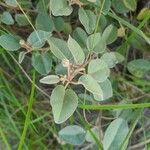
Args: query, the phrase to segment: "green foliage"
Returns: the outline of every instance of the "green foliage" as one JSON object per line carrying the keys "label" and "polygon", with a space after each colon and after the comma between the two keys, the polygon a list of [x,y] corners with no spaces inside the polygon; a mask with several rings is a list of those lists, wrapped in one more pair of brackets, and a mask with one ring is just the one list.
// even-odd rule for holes
{"label": "green foliage", "polygon": [[80,8],[79,11],[79,19],[81,23],[84,27],[88,34],[89,32],[89,34],[93,33],[94,30],[96,25],[96,16],[95,15],[92,11],[88,10],[84,10],[83,8]]}
{"label": "green foliage", "polygon": [[51,33],[40,30],[38,30],[33,32],[32,32],[28,38],[27,41],[30,45],[31,47],[35,49],[40,48],[44,46],[46,41],[51,35]]}
{"label": "green foliage", "polygon": [[59,137],[67,143],[74,145],[79,145],[83,144],[84,140],[85,142],[85,137],[86,133],[84,129],[79,126],[75,125],[70,125],[72,126],[68,126],[64,128],[60,131],[59,132]]}
{"label": "green foliage", "polygon": [[134,75],[134,76],[139,78],[143,78],[147,75],[150,70],[150,61],[142,59],[138,59],[136,60],[130,61],[127,66],[129,72]]}
{"label": "green foliage", "polygon": [[9,25],[13,25],[14,24],[14,20],[9,12],[3,12],[3,13],[0,17],[0,21],[4,23],[5,24]]}
{"label": "green foliage", "polygon": [[123,1],[125,5],[128,9],[129,9],[133,11],[136,10],[137,4],[136,0],[125,0]]}
{"label": "green foliage", "polygon": [[[0,125],[0,133],[5,144],[9,147],[7,136],[12,140],[9,141],[15,145],[12,149],[17,149],[18,143],[18,139],[21,139],[19,149],[89,149],[120,150],[122,145],[128,149],[127,145],[129,142],[129,150],[135,142],[129,141],[133,128],[128,134],[128,128],[135,113],[133,108],[142,108],[149,107],[149,78],[150,66],[149,55],[149,44],[150,44],[148,20],[150,19],[148,7],[139,10],[138,4],[141,1],[133,0],[34,0],[4,0],[0,2],[0,58],[3,58],[0,64],[0,112],[12,107],[13,112],[7,112],[7,117],[12,122],[10,131],[1,131],[8,124],[5,117]],[[27,81],[20,75],[19,68],[38,91],[31,93],[31,101],[36,100],[32,111],[32,105],[29,105],[30,115],[26,115],[26,109],[29,91]],[[10,89],[7,80],[3,81],[3,75],[4,73],[13,85]],[[21,120],[25,117],[29,119],[24,123],[24,128],[22,136],[20,132],[23,126],[24,121]],[[30,76],[32,71],[37,72],[33,82]],[[13,101],[4,101],[9,94]],[[28,126],[30,127],[29,134],[26,135]],[[15,136],[10,137],[9,132],[12,132]],[[2,93],[6,88],[9,93]],[[12,123],[17,117],[17,124]],[[13,88],[18,90],[15,92],[11,92]],[[11,106],[15,100],[16,106]],[[21,96],[26,101],[21,101]],[[13,93],[20,99],[16,99]],[[144,139],[150,136],[145,135]],[[12,61],[16,62],[16,67]],[[115,109],[121,109],[119,112]],[[0,114],[0,123],[2,118]],[[143,128],[140,122],[139,126]],[[27,136],[31,137],[30,141]],[[130,109],[125,111],[122,109]],[[137,101],[142,98],[142,101]],[[48,141],[52,142],[49,145]],[[108,110],[104,112],[101,110]],[[59,124],[63,125],[54,125]]]}
{"label": "green foliage", "polygon": [[47,74],[51,71],[52,65],[52,61],[51,56],[49,52],[39,53],[40,52],[35,52],[34,54],[33,52],[32,59],[32,65],[35,69],[36,70],[41,74],[44,74],[42,75]]}
{"label": "green foliage", "polygon": [[104,31],[102,36],[105,40],[107,44],[111,44],[113,42],[117,39],[117,28],[113,25],[109,25]]}
{"label": "green foliage", "polygon": [[104,97],[102,97],[98,95],[94,94],[94,99],[98,101],[101,101],[106,100],[113,96],[112,86],[110,81],[108,79],[104,81],[105,82],[100,83],[100,86],[102,90],[103,96]]}
{"label": "green foliage", "polygon": [[83,51],[79,44],[70,36],[69,37],[68,42],[68,46],[71,53],[73,57],[76,64],[78,64],[78,65],[83,63],[85,58],[84,52]]}
{"label": "green foliage", "polygon": [[24,26],[29,25],[29,23],[26,17],[22,14],[16,14],[15,16],[15,20],[18,24],[20,26]]}
{"label": "green foliage", "polygon": [[106,47],[106,40],[102,37],[100,33],[95,33],[97,34],[93,34],[88,37],[87,42],[87,47],[89,51],[93,51],[97,53],[101,53],[105,51]]}
{"label": "green foliage", "polygon": [[55,84],[59,82],[60,80],[59,76],[55,75],[49,75],[45,77],[40,80],[41,83],[46,84]]}
{"label": "green foliage", "polygon": [[17,6],[16,0],[5,0],[6,4],[10,6],[15,7]]}
{"label": "green foliage", "polygon": [[90,75],[84,75],[79,78],[79,83],[83,85],[87,90],[94,94],[101,95],[99,96],[103,97],[102,89],[101,88],[95,79]]}
{"label": "green foliage", "polygon": [[104,146],[104,149],[107,150],[113,150],[120,149],[121,146],[128,133],[128,125],[126,121],[120,118],[117,119],[110,123],[110,124],[106,130],[105,133],[103,142]]}
{"label": "green foliage", "polygon": [[68,5],[66,0],[51,0],[50,3],[50,8],[52,12],[53,15],[56,16],[66,16],[70,15],[73,10],[71,6]]}
{"label": "green foliage", "polygon": [[107,64],[105,63],[106,62],[100,59],[96,59],[94,60],[93,60],[89,63],[88,68],[88,74],[90,74],[96,81],[101,82],[105,81],[109,76],[110,72],[110,69],[109,69]]}
{"label": "green foliage", "polygon": [[9,51],[15,51],[21,48],[21,46],[20,46],[18,38],[14,37],[13,35],[5,34],[3,35],[1,35],[0,38],[0,45],[5,49]]}
{"label": "green foliage", "polygon": [[48,32],[52,32],[54,27],[54,24],[52,18],[47,14],[41,14],[43,13],[39,14],[38,15],[36,19],[36,24],[35,25],[37,30],[40,30]]}
{"label": "green foliage", "polygon": [[52,92],[51,99],[50,97],[51,101],[52,109],[54,117],[54,121],[58,124],[59,124],[67,120],[74,112],[77,107],[78,103],[78,98],[74,91],[70,89],[65,90],[65,87],[61,85],[58,85]]}
{"label": "green foliage", "polygon": [[71,54],[69,48],[67,47],[67,43],[64,41],[60,39],[56,38],[53,38],[53,37],[49,39],[48,42],[49,43],[51,47],[50,48],[51,52],[59,59],[61,60],[70,59],[71,58]]}

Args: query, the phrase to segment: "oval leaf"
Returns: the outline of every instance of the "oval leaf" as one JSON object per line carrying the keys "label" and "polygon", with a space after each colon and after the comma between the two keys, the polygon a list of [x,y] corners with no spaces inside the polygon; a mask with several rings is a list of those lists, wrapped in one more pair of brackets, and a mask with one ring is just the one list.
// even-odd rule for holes
{"label": "oval leaf", "polygon": [[43,47],[45,44],[46,40],[48,40],[51,35],[51,33],[40,30],[38,30],[33,32],[32,32],[28,38],[27,41],[32,47],[33,49],[34,47],[34,49]]}
{"label": "oval leaf", "polygon": [[40,80],[41,83],[46,84],[55,84],[59,82],[60,80],[59,76],[55,75],[49,75],[45,77]]}
{"label": "oval leaf", "polygon": [[133,11],[135,11],[137,6],[137,1],[135,0],[123,0],[124,3],[127,8]]}
{"label": "oval leaf", "polygon": [[63,60],[67,59],[71,59],[72,58],[72,54],[71,54],[66,42],[60,39],[56,38],[53,38],[53,37],[49,39],[48,42],[50,45],[51,52],[59,59]]}
{"label": "oval leaf", "polygon": [[136,77],[141,78],[143,78],[150,70],[150,61],[142,59],[136,59],[138,60],[134,60],[128,63],[127,67],[129,72]]}
{"label": "oval leaf", "polygon": [[20,43],[19,45],[19,40],[13,36],[8,34],[6,34],[1,36],[0,37],[0,46],[1,46],[5,49],[9,51],[15,51],[21,48]]}
{"label": "oval leaf", "polygon": [[102,97],[98,95],[94,94],[94,99],[98,101],[101,101],[109,99],[111,96],[112,98],[113,92],[111,83],[107,78],[104,82],[100,83],[100,87],[101,87],[103,93],[103,97]]}
{"label": "oval leaf", "polygon": [[84,129],[79,126],[75,125],[70,125],[72,126],[68,126],[64,128],[60,131],[59,132],[59,137],[64,141],[69,144],[76,145],[80,145],[84,143],[85,139],[85,137],[86,133]]}
{"label": "oval leaf", "polygon": [[73,38],[79,43],[82,48],[85,48],[86,46],[87,34],[82,28],[78,27],[74,30],[73,34]]}
{"label": "oval leaf", "polygon": [[87,40],[87,47],[89,51],[94,51],[98,53],[101,53],[105,51],[106,47],[106,43],[104,39],[102,38],[100,33],[97,33],[90,35]]}
{"label": "oval leaf", "polygon": [[104,146],[104,150],[117,150],[115,149],[119,150],[120,149],[122,144],[128,133],[128,126],[127,121],[124,120],[120,118],[117,119],[110,123],[110,124],[106,130],[104,136],[103,144]]}
{"label": "oval leaf", "polygon": [[92,79],[94,78],[90,75],[84,74],[86,75],[82,75],[79,79],[79,83],[80,83],[89,91],[94,94],[95,94],[99,95],[103,97],[102,89],[101,88],[95,79]]}
{"label": "oval leaf", "polygon": [[66,0],[51,0],[50,3],[50,10],[51,10],[53,15],[56,16],[66,16],[70,15],[73,10],[71,6],[68,5]]}
{"label": "oval leaf", "polygon": [[24,14],[16,14],[15,17],[15,19],[19,26],[24,26],[29,25],[29,23],[27,19]]}
{"label": "oval leaf", "polygon": [[5,24],[9,25],[13,25],[14,24],[14,20],[9,12],[3,12],[3,13],[0,18],[0,21],[4,23]]}
{"label": "oval leaf", "polygon": [[93,33],[94,30],[96,25],[96,16],[93,12],[89,10],[85,10],[82,8],[80,8],[79,11],[79,19],[81,23],[84,27],[88,34],[89,32],[89,34]]}
{"label": "oval leaf", "polygon": [[82,49],[78,43],[70,36],[69,37],[68,42],[68,46],[70,51],[73,56],[74,60],[76,64],[82,64],[83,63],[85,59],[85,55]]}
{"label": "oval leaf", "polygon": [[118,62],[118,60],[114,52],[109,52],[105,53],[104,55],[102,55],[101,59],[106,62],[109,68],[111,68],[115,67],[115,66]]}
{"label": "oval leaf", "polygon": [[52,110],[54,117],[54,119],[55,123],[59,124],[64,122],[73,114],[77,107],[78,103],[78,98],[74,91],[70,89],[67,89],[65,92],[65,87],[61,85],[58,85],[53,91],[51,96],[51,100],[50,102],[52,106]]}
{"label": "oval leaf", "polygon": [[52,18],[50,18],[50,16],[48,14],[44,13],[45,14],[39,13],[36,19],[36,25],[35,23],[36,29],[48,32],[52,32],[54,28],[54,24]]}
{"label": "oval leaf", "polygon": [[89,63],[88,68],[88,74],[90,74],[96,81],[101,82],[105,81],[109,76],[110,72],[110,69],[109,69],[107,64],[105,63],[106,62],[100,59],[96,59],[94,60],[93,60]]}
{"label": "oval leaf", "polygon": [[49,52],[45,52],[43,53],[35,52],[37,53],[33,53],[32,56],[32,65],[35,69],[36,71],[37,69],[37,73],[38,72],[43,75],[44,75],[48,74],[51,70],[52,64],[52,60],[51,56]]}
{"label": "oval leaf", "polygon": [[117,38],[117,32],[118,34],[117,28],[113,25],[112,24],[108,26],[104,31],[102,35],[102,36],[105,40],[107,44],[110,44],[114,42]]}

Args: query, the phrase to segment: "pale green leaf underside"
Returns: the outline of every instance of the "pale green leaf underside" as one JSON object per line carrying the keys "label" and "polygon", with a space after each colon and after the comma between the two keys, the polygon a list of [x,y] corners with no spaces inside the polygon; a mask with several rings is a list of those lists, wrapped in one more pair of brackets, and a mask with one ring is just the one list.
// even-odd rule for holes
{"label": "pale green leaf underside", "polygon": [[64,128],[60,131],[59,132],[59,137],[64,141],[69,144],[75,145],[79,145],[83,144],[84,140],[85,142],[85,137],[86,133],[84,129],[79,126],[75,125],[72,125],[68,126]]}
{"label": "pale green leaf underside", "polygon": [[46,84],[55,84],[59,82],[60,80],[59,76],[55,75],[49,75],[45,77],[40,80],[41,83]]}
{"label": "pale green leaf underside", "polygon": [[50,10],[51,10],[53,15],[56,16],[66,16],[70,15],[73,10],[71,6],[68,5],[66,0],[51,0],[50,3]]}
{"label": "pale green leaf underside", "polygon": [[95,79],[92,79],[94,78],[90,75],[87,74],[83,75],[79,78],[79,83],[83,85],[87,90],[94,94],[95,94],[99,95],[103,97],[102,89],[101,88]]}
{"label": "pale green leaf underside", "polygon": [[1,35],[0,38],[0,46],[1,46],[6,50],[11,51],[15,51],[21,48],[20,43],[19,45],[19,40],[15,37],[13,35],[5,34],[3,35]]}
{"label": "pale green leaf underside", "polygon": [[85,55],[82,49],[78,43],[70,36],[69,37],[68,42],[68,46],[71,53],[73,57],[76,64],[82,64],[83,63],[85,59]]}
{"label": "pale green leaf underside", "polygon": [[106,130],[105,133],[103,142],[104,148],[104,150],[113,150],[120,149],[121,146],[128,133],[128,126],[127,121],[124,120],[120,118],[117,119],[110,123],[110,124]]}
{"label": "pale green leaf underside", "polygon": [[70,89],[67,89],[65,92],[65,87],[61,85],[59,85],[53,90],[50,101],[52,107],[52,111],[54,116],[54,119],[55,123],[59,124],[64,122],[73,114],[77,107],[78,103],[78,98],[74,91]]}
{"label": "pale green leaf underside", "polygon": [[101,96],[94,94],[94,99],[98,101],[101,101],[109,99],[111,97],[112,97],[113,94],[111,82],[110,82],[107,78],[104,82],[100,83],[100,86],[103,92],[103,99]]}
{"label": "pale green leaf underside", "polygon": [[110,74],[110,70],[106,62],[100,59],[97,59],[93,60],[89,63],[88,68],[88,74],[90,74],[96,81],[101,82],[105,81],[109,76]]}

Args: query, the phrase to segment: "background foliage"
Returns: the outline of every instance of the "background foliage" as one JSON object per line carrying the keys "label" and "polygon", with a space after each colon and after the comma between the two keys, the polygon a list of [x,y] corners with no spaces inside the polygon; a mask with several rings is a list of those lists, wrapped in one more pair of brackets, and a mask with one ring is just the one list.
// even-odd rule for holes
{"label": "background foliage", "polygon": [[0,94],[0,149],[27,149],[31,150],[56,149],[95,149],[114,150],[137,149],[150,149],[150,115],[149,111],[150,103],[150,56],[149,50],[150,48],[149,28],[150,18],[149,1],[143,0],[42,0],[1,0],[0,3]]}

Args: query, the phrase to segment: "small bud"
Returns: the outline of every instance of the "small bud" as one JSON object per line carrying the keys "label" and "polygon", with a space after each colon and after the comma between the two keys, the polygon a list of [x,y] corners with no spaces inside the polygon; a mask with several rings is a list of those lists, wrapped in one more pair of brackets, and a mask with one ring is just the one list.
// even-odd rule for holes
{"label": "small bud", "polygon": [[62,65],[67,68],[70,66],[70,63],[68,59],[66,59],[62,61]]}
{"label": "small bud", "polygon": [[21,45],[25,45],[25,41],[24,40],[20,40],[19,44]]}

